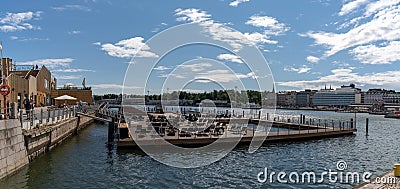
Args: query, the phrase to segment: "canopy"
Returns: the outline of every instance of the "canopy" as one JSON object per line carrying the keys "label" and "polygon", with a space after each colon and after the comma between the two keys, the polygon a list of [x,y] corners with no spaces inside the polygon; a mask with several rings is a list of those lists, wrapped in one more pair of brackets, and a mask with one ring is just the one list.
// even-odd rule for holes
{"label": "canopy", "polygon": [[62,95],[64,96],[60,96],[56,98],[54,99],[56,100],[77,100],[77,98],[67,95]]}

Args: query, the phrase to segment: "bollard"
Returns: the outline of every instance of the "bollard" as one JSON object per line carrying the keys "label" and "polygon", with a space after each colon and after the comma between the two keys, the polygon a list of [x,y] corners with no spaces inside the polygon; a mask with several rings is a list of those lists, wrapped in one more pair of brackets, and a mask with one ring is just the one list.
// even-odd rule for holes
{"label": "bollard", "polygon": [[269,120],[269,113],[267,113],[267,120]]}
{"label": "bollard", "polygon": [[258,119],[261,119],[261,111],[259,111]]}
{"label": "bollard", "polygon": [[113,117],[111,122],[109,122],[108,129],[108,145],[111,146],[113,141],[114,141],[114,131],[115,133],[114,128],[115,120]]}
{"label": "bollard", "polygon": [[50,109],[47,109],[47,113],[46,124],[50,123],[49,122],[50,116]]}
{"label": "bollard", "polygon": [[301,124],[305,124],[305,116],[304,114],[302,119],[303,123]]}
{"label": "bollard", "polygon": [[39,124],[42,124],[43,122],[43,109],[41,109],[40,115]]}
{"label": "bollard", "polygon": [[53,107],[52,111],[53,110],[52,123],[56,122],[55,121],[55,109]]}
{"label": "bollard", "polygon": [[57,109],[57,123],[60,119],[60,109]]}
{"label": "bollard", "polygon": [[243,119],[245,116],[245,111],[243,109]]}
{"label": "bollard", "polygon": [[354,121],[352,117],[350,120],[350,128],[353,129],[353,123],[354,125],[353,121]]}
{"label": "bollard", "polygon": [[[279,137],[279,124],[277,130],[277,134]],[[275,118],[274,117],[274,119],[275,119]]]}
{"label": "bollard", "polygon": [[30,111],[30,130],[33,125],[34,123],[34,113],[32,109]]}
{"label": "bollard", "polygon": [[19,117],[20,115],[21,128],[23,128],[23,110],[21,109],[19,113],[20,114]]}
{"label": "bollard", "polygon": [[369,118],[366,118],[366,136],[368,136],[369,130]]}
{"label": "bollard", "polygon": [[303,120],[302,122],[303,118],[303,114],[300,114],[300,123],[298,124],[303,124]]}

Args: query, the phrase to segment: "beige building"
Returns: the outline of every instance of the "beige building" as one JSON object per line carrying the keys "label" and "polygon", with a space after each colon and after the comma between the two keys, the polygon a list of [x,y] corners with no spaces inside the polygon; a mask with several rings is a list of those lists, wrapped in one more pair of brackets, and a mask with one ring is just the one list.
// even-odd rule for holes
{"label": "beige building", "polygon": [[[29,71],[12,71],[13,67],[12,63],[12,59],[8,58],[4,58],[1,60],[2,66],[1,75],[7,76],[6,79],[7,79],[7,83],[10,87],[10,93],[7,98],[7,102],[17,102],[20,108],[22,103],[25,98],[28,98],[29,90],[29,84],[28,80],[25,79],[25,77],[28,72]],[[5,98],[1,97],[1,108],[4,108],[4,99]]]}
{"label": "beige building", "polygon": [[52,81],[51,72],[44,66],[42,66],[40,70],[38,72],[36,78],[36,85],[37,95],[36,104],[42,106],[46,106],[51,105],[51,91],[52,93],[51,82]]}
{"label": "beige building", "polygon": [[[7,102],[13,103],[16,102],[18,103],[18,107],[24,108],[22,104],[25,99],[33,100],[36,104],[37,107],[41,106],[58,105],[54,99],[55,98],[64,95],[68,95],[77,98],[77,101],[81,101],[85,102],[92,103],[92,91],[90,87],[79,88],[77,87],[64,87],[57,90],[57,79],[52,77],[51,73],[44,65],[36,70],[34,65],[20,65],[12,64],[12,59],[8,58],[1,58],[1,66],[0,75],[5,75],[7,79],[7,83],[11,89],[10,93],[7,98]],[[0,96],[1,108],[3,108],[4,99]]]}

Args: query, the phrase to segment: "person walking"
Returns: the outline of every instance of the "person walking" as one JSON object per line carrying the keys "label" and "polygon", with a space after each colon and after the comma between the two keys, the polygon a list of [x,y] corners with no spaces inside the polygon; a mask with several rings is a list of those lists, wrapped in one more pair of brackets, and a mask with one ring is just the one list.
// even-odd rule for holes
{"label": "person walking", "polygon": [[30,119],[30,111],[31,107],[30,103],[28,99],[25,99],[23,103],[24,105],[25,110],[27,117],[27,119]]}

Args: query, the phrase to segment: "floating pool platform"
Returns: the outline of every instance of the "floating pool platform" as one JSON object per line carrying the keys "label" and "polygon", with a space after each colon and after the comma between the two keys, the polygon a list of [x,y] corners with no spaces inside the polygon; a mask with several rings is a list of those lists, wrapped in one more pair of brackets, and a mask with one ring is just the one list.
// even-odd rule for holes
{"label": "floating pool platform", "polygon": [[[300,115],[301,121],[285,118],[286,119],[273,118],[269,119],[249,118],[211,118],[213,123],[220,126],[221,131],[206,132],[189,130],[177,130],[172,134],[168,134],[167,130],[168,124],[165,120],[162,122],[152,121],[150,125],[143,119],[149,114],[136,108],[131,108],[130,112],[134,112],[136,116],[140,115],[142,120],[131,121],[127,124],[120,124],[119,128],[120,132],[120,137],[117,141],[117,148],[125,148],[138,149],[140,148],[136,141],[140,141],[140,145],[149,146],[160,146],[168,144],[184,147],[199,147],[211,144],[218,140],[218,142],[227,143],[249,144],[253,141],[261,142],[264,144],[280,142],[294,142],[304,140],[311,140],[354,135],[357,131],[355,121],[336,120],[336,122],[318,119],[305,119],[305,116]],[[250,124],[247,126],[238,128],[233,125],[238,122]],[[271,128],[270,132],[262,131],[256,128],[257,125],[263,128]],[[152,116],[162,116],[167,117],[167,115],[149,113]],[[203,121],[210,123],[208,119],[203,117]],[[153,127],[162,128],[161,131],[157,129],[153,129]],[[181,133],[189,133],[186,135]]]}
{"label": "floating pool platform", "polygon": [[[357,129],[351,128],[341,128],[306,125],[298,125],[291,123],[287,123],[273,122],[275,132],[270,132],[256,131],[251,129],[247,129],[238,133],[237,131],[232,131],[228,130],[219,135],[211,135],[201,136],[193,134],[192,136],[182,137],[177,133],[173,136],[166,136],[168,135],[153,137],[155,136],[150,134],[141,136],[133,132],[133,137],[131,136],[117,141],[117,148],[140,148],[133,139],[140,140],[141,145],[159,146],[163,145],[161,140],[164,140],[171,144],[183,147],[187,146],[192,147],[199,147],[214,143],[217,139],[220,142],[235,142],[239,141],[239,144],[249,144],[254,139],[255,141],[262,140],[263,144],[282,142],[292,142],[304,140],[308,140],[328,138],[354,135],[357,131]],[[276,131],[278,128],[285,128],[287,130]],[[291,128],[290,131],[286,128]]]}

